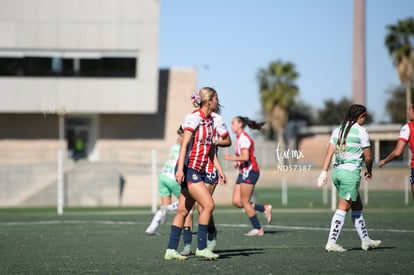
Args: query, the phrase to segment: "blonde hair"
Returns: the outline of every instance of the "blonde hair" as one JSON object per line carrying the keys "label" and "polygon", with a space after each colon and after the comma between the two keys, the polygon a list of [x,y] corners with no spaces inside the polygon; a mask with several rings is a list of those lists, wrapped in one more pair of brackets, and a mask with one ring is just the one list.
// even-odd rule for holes
{"label": "blonde hair", "polygon": [[206,102],[210,100],[217,94],[216,90],[210,87],[203,87],[197,92],[193,93],[191,99],[194,107],[200,107]]}

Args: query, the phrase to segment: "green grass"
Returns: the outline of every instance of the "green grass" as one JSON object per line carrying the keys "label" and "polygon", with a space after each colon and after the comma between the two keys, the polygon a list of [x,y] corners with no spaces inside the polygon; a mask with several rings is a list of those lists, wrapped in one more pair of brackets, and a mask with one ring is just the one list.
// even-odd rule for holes
{"label": "green grass", "polygon": [[[258,201],[271,202],[274,206],[274,221],[271,226],[265,225],[265,235],[261,237],[246,237],[242,235],[251,229],[246,215],[239,209],[221,206],[215,210],[215,219],[219,230],[217,252],[221,257],[215,261],[206,261],[192,256],[185,262],[165,261],[163,257],[167,245],[172,213],[168,216],[166,225],[160,225],[159,236],[152,237],[146,236],[144,232],[152,217],[149,208],[77,208],[65,209],[64,216],[58,216],[55,209],[0,209],[0,274],[199,274],[326,274],[330,273],[351,274],[410,274],[414,265],[414,255],[412,251],[414,237],[414,211],[412,200],[407,207],[403,202],[403,194],[398,192],[370,192],[370,203],[366,206],[364,214],[371,238],[383,240],[382,246],[374,250],[365,252],[360,249],[360,242],[348,216],[338,243],[351,250],[344,253],[326,253],[323,248],[326,242],[332,213],[328,207],[321,204],[321,192],[299,189],[289,191],[288,206],[280,206],[280,191],[272,189],[257,189],[256,195]],[[259,214],[260,222],[264,225],[266,220]],[[193,250],[196,246],[195,234],[193,240]],[[309,207],[310,200],[314,204]]]}

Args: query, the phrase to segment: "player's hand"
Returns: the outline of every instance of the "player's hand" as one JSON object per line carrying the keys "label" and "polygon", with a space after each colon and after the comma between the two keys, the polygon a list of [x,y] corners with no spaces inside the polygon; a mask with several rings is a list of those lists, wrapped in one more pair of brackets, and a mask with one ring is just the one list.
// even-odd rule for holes
{"label": "player's hand", "polygon": [[226,175],[224,173],[220,173],[219,176],[219,183],[222,185],[227,185],[228,182],[227,179]]}
{"label": "player's hand", "polygon": [[181,184],[184,180],[184,174],[182,170],[177,170],[176,175],[175,173],[175,178],[177,182],[177,183],[181,185]]}
{"label": "player's hand", "polygon": [[327,183],[327,171],[321,171],[320,176],[318,178],[317,183],[318,187],[321,187]]}
{"label": "player's hand", "polygon": [[230,155],[228,152],[225,152],[223,157],[225,161],[226,160],[231,160],[231,156]]}
{"label": "player's hand", "polygon": [[372,178],[372,174],[368,172],[365,172],[364,175],[364,177],[366,181],[370,181]]}
{"label": "player's hand", "polygon": [[385,162],[386,161],[382,160],[379,162],[379,167],[382,168],[382,166],[386,165],[385,164]]}

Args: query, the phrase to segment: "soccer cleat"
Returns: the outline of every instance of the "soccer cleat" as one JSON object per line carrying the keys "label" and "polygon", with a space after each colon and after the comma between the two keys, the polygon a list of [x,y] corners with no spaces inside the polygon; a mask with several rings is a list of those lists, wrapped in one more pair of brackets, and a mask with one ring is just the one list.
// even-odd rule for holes
{"label": "soccer cleat", "polygon": [[156,235],[156,230],[150,227],[148,227],[145,232],[148,236],[151,236]]}
{"label": "soccer cleat", "polygon": [[361,244],[361,246],[362,250],[366,251],[377,247],[381,244],[381,240],[373,240],[369,239],[367,240],[363,240]]}
{"label": "soccer cleat", "polygon": [[253,229],[244,235],[247,236],[262,236],[264,235],[264,231],[262,227],[261,229]]}
{"label": "soccer cleat", "polygon": [[186,260],[188,257],[180,255],[175,249],[167,249],[165,253],[164,259],[167,260]]}
{"label": "soccer cleat", "polygon": [[265,211],[265,216],[267,219],[268,224],[271,224],[272,220],[272,205],[270,204],[266,204],[264,205]]}
{"label": "soccer cleat", "polygon": [[341,246],[333,242],[328,242],[325,247],[325,250],[328,252],[344,252],[348,250],[345,249]]}
{"label": "soccer cleat", "polygon": [[213,233],[209,233],[207,239],[207,247],[210,251],[214,251],[217,243],[216,238],[217,240],[217,230],[215,229]]}
{"label": "soccer cleat", "polygon": [[196,252],[196,256],[206,258],[204,259],[210,260],[214,260],[218,258],[219,256],[219,255],[214,253],[207,248],[200,250],[197,248]]}
{"label": "soccer cleat", "polygon": [[163,224],[166,222],[167,210],[167,206],[163,205],[160,208],[160,223]]}
{"label": "soccer cleat", "polygon": [[191,244],[184,244],[184,246],[183,250],[180,254],[183,256],[189,256],[191,253]]}

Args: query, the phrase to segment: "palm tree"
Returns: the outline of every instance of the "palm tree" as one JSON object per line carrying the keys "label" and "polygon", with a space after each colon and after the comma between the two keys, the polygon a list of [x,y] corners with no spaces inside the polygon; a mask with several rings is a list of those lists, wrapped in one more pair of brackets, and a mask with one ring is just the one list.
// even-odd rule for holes
{"label": "palm tree", "polygon": [[267,69],[260,69],[257,76],[259,84],[261,96],[261,102],[262,108],[266,121],[269,122],[274,132],[276,132],[278,141],[283,149],[285,144],[283,136],[283,131],[288,121],[288,108],[294,101],[295,96],[299,93],[298,87],[296,86],[295,81],[299,75],[295,70],[295,65],[289,62],[285,63],[280,61],[270,63]]}
{"label": "palm tree", "polygon": [[408,19],[398,21],[397,25],[387,25],[388,32],[385,39],[385,44],[388,49],[389,53],[393,58],[394,63],[397,67],[397,69],[401,83],[405,85],[406,91],[406,104],[407,110],[411,103],[411,95],[410,91],[413,80],[414,54],[414,18],[412,17],[406,18]]}

